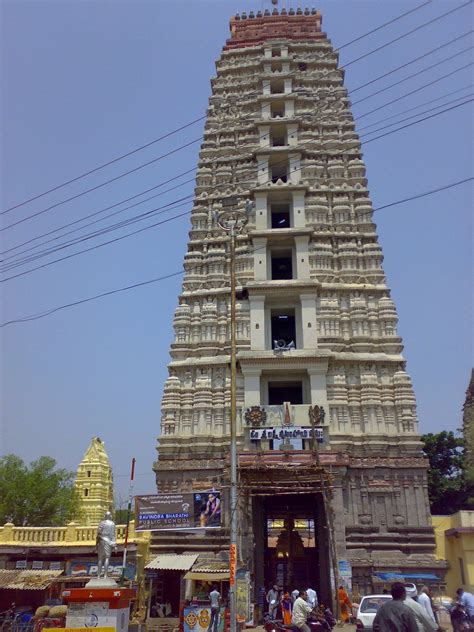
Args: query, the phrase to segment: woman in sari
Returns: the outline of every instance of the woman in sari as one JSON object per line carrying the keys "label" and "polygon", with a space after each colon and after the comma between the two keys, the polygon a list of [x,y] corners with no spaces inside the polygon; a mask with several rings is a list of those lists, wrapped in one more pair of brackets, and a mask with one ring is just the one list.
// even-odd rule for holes
{"label": "woman in sari", "polygon": [[291,625],[292,613],[292,602],[289,592],[285,591],[281,599],[281,608],[283,620],[284,625]]}
{"label": "woman in sari", "polygon": [[338,595],[339,602],[341,615],[341,619],[343,623],[347,623],[351,619],[352,613],[352,604],[348,595],[343,586],[339,586]]}

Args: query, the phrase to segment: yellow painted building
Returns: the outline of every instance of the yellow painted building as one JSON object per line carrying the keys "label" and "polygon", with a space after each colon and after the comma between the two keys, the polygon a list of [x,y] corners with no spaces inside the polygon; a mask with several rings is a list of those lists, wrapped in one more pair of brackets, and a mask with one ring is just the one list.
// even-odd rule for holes
{"label": "yellow painted building", "polygon": [[114,497],[112,469],[102,440],[94,436],[83,458],[78,467],[75,486],[80,498],[80,521],[88,525],[97,525],[103,518],[106,511],[113,511],[114,505]]}
{"label": "yellow painted building", "polygon": [[446,560],[450,565],[446,576],[447,594],[453,597],[457,588],[461,587],[470,592],[474,592],[474,510],[461,511],[449,516],[432,516],[432,521],[435,532],[436,542],[436,555],[438,559]]}

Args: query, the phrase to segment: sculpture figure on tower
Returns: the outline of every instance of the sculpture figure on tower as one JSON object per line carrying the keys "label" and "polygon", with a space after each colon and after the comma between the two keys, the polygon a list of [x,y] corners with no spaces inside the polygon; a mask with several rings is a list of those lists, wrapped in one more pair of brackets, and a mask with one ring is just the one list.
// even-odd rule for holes
{"label": "sculpture figure on tower", "polygon": [[108,578],[108,570],[112,552],[116,549],[116,533],[115,524],[112,518],[112,514],[107,510],[103,520],[99,524],[97,530],[96,544],[98,555],[98,577],[102,577],[102,569],[104,573],[103,577]]}

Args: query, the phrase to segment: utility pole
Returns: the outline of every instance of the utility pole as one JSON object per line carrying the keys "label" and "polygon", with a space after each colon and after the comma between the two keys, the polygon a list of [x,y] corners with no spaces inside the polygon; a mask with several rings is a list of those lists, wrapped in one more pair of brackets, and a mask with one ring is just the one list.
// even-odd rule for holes
{"label": "utility pole", "polygon": [[236,236],[241,233],[248,220],[249,205],[247,202],[245,211],[237,208],[238,202],[238,197],[231,197],[222,200],[223,211],[216,211],[217,224],[230,236],[230,290],[231,298],[230,302],[231,310],[231,351],[230,355],[231,383],[230,436],[230,544],[229,550],[230,568],[230,632],[237,632],[236,582],[237,546],[238,512],[237,489],[237,431],[236,384],[237,365],[236,354],[236,291],[235,254]]}

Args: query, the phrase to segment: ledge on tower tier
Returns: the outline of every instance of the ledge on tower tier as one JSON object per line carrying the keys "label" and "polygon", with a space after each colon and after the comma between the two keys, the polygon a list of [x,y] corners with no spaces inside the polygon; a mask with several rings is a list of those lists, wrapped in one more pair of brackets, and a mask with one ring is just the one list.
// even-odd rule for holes
{"label": "ledge on tower tier", "polygon": [[281,38],[295,40],[322,39],[327,35],[321,32],[322,15],[315,9],[288,9],[282,8],[280,12],[275,8],[271,13],[268,9],[263,12],[259,11],[255,14],[251,11],[248,15],[244,12],[231,18],[230,23],[231,38],[227,40],[224,50],[228,50],[257,45],[267,40]]}

